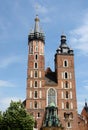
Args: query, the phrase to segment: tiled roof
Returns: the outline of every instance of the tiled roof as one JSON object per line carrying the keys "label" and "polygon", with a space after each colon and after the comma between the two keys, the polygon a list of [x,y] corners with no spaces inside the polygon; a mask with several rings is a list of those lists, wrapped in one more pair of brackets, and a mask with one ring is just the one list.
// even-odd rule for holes
{"label": "tiled roof", "polygon": [[47,68],[46,72],[45,73],[45,81],[46,85],[57,85],[56,78],[56,73],[54,72],[52,72],[50,68]]}

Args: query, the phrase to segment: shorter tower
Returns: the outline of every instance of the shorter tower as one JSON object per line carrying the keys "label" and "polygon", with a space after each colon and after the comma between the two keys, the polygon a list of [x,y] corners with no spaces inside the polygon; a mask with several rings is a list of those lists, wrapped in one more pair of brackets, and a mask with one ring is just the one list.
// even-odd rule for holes
{"label": "shorter tower", "polygon": [[58,94],[57,100],[57,104],[59,117],[65,129],[65,130],[69,129],[72,130],[76,130],[78,129],[77,118],[77,108],[76,91],[75,79],[74,62],[74,53],[72,49],[70,48],[69,47],[66,42],[66,37],[67,36],[63,35],[61,37],[61,42],[59,48],[58,48],[56,53],[55,56],[55,69],[57,81],[58,86],[57,87],[57,96]]}

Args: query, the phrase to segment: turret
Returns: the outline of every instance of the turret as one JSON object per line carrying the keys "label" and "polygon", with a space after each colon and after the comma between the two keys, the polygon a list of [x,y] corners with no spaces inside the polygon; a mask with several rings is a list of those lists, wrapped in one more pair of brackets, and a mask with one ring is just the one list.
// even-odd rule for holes
{"label": "turret", "polygon": [[59,48],[57,49],[57,53],[58,53],[61,54],[59,53],[64,54],[73,54],[73,50],[67,45],[66,40],[66,36],[65,35],[61,35],[61,42]]}

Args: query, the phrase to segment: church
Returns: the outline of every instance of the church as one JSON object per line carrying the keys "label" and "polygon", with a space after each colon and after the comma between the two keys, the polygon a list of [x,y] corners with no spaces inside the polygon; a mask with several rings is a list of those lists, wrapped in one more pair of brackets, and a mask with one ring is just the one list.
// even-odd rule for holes
{"label": "church", "polygon": [[27,77],[27,81],[25,106],[27,111],[34,117],[35,123],[34,129],[37,130],[88,130],[88,107],[86,102],[85,105],[81,114],[78,114],[77,109],[76,88],[75,78],[74,61],[74,49],[70,48],[66,41],[66,36],[63,34],[61,37],[60,43],[58,49],[56,49],[56,51],[54,59],[54,64],[55,68],[53,72],[49,66],[45,71],[45,56],[44,52],[45,42],[45,37],[43,32],[40,26],[40,20],[38,16],[39,15],[36,15],[34,28],[33,28],[28,36],[28,56]]}

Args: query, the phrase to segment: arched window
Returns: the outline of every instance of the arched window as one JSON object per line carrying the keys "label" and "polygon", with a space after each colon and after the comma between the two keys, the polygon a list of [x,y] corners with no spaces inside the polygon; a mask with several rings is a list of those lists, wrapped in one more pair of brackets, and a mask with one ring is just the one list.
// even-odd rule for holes
{"label": "arched window", "polygon": [[68,61],[66,60],[64,60],[64,67],[68,67]]}
{"label": "arched window", "polygon": [[35,108],[39,107],[37,105],[37,101],[35,101],[34,104],[34,108]]}
{"label": "arched window", "polygon": [[39,111],[37,116],[40,117],[40,114]]}
{"label": "arched window", "polygon": [[38,67],[38,63],[34,63],[34,68],[37,69]]}
{"label": "arched window", "polygon": [[64,78],[67,79],[68,77],[68,73],[66,71],[64,74]]}
{"label": "arched window", "polygon": [[70,126],[71,128],[71,123],[69,121],[67,124],[68,129]]}
{"label": "arched window", "polygon": [[34,74],[36,78],[37,76],[38,78],[38,72],[36,70]]}
{"label": "arched window", "polygon": [[69,109],[69,102],[66,102],[66,109]]}
{"label": "arched window", "polygon": [[54,89],[52,88],[51,87],[48,91],[48,106],[50,103],[54,103],[56,106],[56,93]]}
{"label": "arched window", "polygon": [[68,98],[69,97],[68,92],[67,90],[66,92],[66,98]]}
{"label": "arched window", "polygon": [[36,90],[34,93],[34,98],[37,98],[38,96],[38,94]]}
{"label": "arched window", "polygon": [[65,84],[65,88],[68,88],[68,82],[66,80]]}
{"label": "arched window", "polygon": [[38,82],[36,80],[34,83],[34,87],[38,87]]}
{"label": "arched window", "polygon": [[33,53],[33,44],[31,43],[29,47],[29,52],[32,53]]}
{"label": "arched window", "polygon": [[38,59],[38,55],[36,53],[35,57],[36,61]]}

